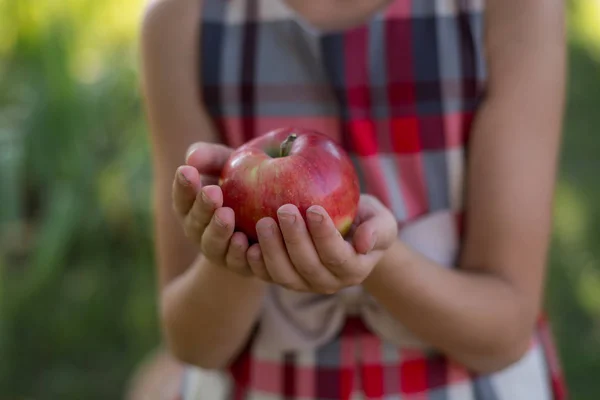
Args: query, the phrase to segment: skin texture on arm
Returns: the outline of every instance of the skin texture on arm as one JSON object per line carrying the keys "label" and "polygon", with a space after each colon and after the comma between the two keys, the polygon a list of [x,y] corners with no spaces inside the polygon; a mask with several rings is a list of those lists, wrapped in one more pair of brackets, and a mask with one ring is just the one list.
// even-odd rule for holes
{"label": "skin texture on arm", "polygon": [[497,371],[520,359],[529,346],[534,325],[540,309],[551,223],[554,186],[562,125],[565,77],[565,38],[563,1],[555,0],[542,3],[532,0],[489,0],[486,7],[486,47],[489,69],[489,83],[485,101],[475,120],[469,151],[466,206],[466,233],[458,270],[442,268],[398,242],[392,247],[364,283],[367,290],[400,321],[421,338],[473,370],[483,373]]}
{"label": "skin texture on arm", "polygon": [[[160,304],[163,329],[169,349],[181,361],[207,368],[219,368],[225,366],[246,341],[259,312],[265,283],[252,278],[243,277],[207,260],[199,254],[199,247],[187,237],[173,209],[173,191],[178,183],[175,173],[184,162],[187,148],[194,142],[218,142],[218,136],[201,104],[198,93],[197,44],[201,2],[196,0],[163,0],[151,3],[147,8],[142,24],[141,44],[143,88],[151,134],[154,175],[153,197],[155,214],[155,232],[160,293]],[[193,203],[200,190],[199,178],[178,192]],[[220,147],[197,162],[212,164],[222,158],[226,148]]]}

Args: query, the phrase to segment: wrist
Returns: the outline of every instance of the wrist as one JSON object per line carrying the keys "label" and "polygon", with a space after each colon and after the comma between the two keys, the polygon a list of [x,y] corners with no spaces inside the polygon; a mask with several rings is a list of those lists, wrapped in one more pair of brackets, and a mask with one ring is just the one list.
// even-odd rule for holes
{"label": "wrist", "polygon": [[242,275],[227,268],[226,266],[208,259],[204,255],[200,254],[194,264],[194,268],[198,270],[196,275],[199,277],[204,277],[209,276],[218,278],[219,280],[223,279],[227,280],[230,284],[248,285],[260,288],[267,285],[267,283],[261,280],[254,275]]}
{"label": "wrist", "polygon": [[405,244],[398,240],[396,240],[392,245],[385,250],[369,275],[365,280],[365,284],[368,285],[388,278],[391,271],[395,274],[401,273],[403,266],[410,262],[410,249]]}

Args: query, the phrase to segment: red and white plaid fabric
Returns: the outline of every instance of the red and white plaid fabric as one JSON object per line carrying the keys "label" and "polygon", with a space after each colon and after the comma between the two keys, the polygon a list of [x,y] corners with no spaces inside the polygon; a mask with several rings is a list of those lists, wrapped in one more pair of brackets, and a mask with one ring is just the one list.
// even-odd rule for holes
{"label": "red and white plaid fabric", "polygon": [[260,352],[254,350],[251,343],[227,372],[216,374],[190,368],[185,378],[182,400],[224,399],[281,400],[285,399],[308,400],[348,400],[371,399],[423,400],[566,400],[566,393],[558,365],[550,356],[546,333],[541,333],[533,339],[529,352],[520,362],[497,374],[482,376],[474,374],[438,353],[398,348],[380,339],[367,329],[359,318],[349,317],[339,336],[334,340],[314,351],[310,350],[285,353]]}
{"label": "red and white plaid fabric", "polygon": [[[325,132],[344,146],[356,164],[363,192],[375,195],[392,210],[400,226],[444,209],[459,217],[466,211],[463,207],[464,176],[471,122],[485,93],[486,71],[483,44],[483,0],[394,0],[364,23],[347,31],[322,33],[312,28],[279,0],[202,0],[200,55],[201,98],[226,144],[235,147],[269,130],[285,126],[301,126]],[[528,355],[505,371],[486,376],[476,376],[437,352],[397,347],[367,328],[359,317],[349,316],[339,334],[322,346],[313,349],[284,352],[267,351],[251,341],[230,370],[215,374],[189,367],[182,390],[184,399],[235,400],[328,400],[381,399],[418,400],[565,400],[566,390],[546,320],[541,318]]]}

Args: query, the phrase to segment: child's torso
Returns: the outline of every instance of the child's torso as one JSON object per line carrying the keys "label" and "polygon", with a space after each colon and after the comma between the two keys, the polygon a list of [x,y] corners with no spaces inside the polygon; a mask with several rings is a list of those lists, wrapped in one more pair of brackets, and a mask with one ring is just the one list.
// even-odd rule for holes
{"label": "child's torso", "polygon": [[[339,24],[329,11],[323,15],[303,11],[304,19],[294,9],[301,10],[310,2],[290,1],[291,6],[280,0],[203,0],[200,51],[201,96],[225,143],[236,147],[266,131],[283,126],[301,126],[320,130],[340,142],[354,160],[363,192],[374,194],[390,208],[401,225],[443,211],[457,215],[462,212],[467,140],[471,123],[485,89],[485,64],[483,56],[483,0],[384,0],[355,26],[338,32],[320,32],[306,19],[329,25]],[[322,346],[293,351],[274,351],[251,342],[233,366],[228,377],[221,375],[217,380],[228,394],[221,397],[203,391],[217,381],[203,380],[198,370],[191,369],[186,400],[197,396],[214,399],[343,399],[366,398],[464,400],[502,400],[549,399],[542,350],[536,345],[514,373],[532,382],[513,395],[501,388],[497,377],[476,377],[437,353],[397,346],[369,329],[359,315],[353,315],[336,327],[335,335]],[[270,324],[288,316],[274,301],[270,302]],[[345,22],[362,18],[342,11]],[[319,6],[327,10],[327,4],[340,3],[330,1]]]}
{"label": "child's torso", "polygon": [[287,125],[303,126],[320,130],[338,140],[352,156],[361,179],[362,190],[375,195],[390,207],[400,223],[442,209],[461,210],[465,159],[464,151],[472,118],[484,90],[485,70],[482,45],[482,0],[396,0],[385,4],[358,26],[338,33],[318,33],[281,0],[206,0],[203,9],[201,72],[202,94],[209,113],[216,121],[227,143],[236,146],[271,129]]}

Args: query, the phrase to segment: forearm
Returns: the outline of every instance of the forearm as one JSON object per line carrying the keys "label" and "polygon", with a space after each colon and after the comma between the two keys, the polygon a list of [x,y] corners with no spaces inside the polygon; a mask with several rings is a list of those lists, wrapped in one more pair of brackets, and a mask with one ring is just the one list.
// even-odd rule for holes
{"label": "forearm", "polygon": [[266,284],[258,279],[242,277],[226,269],[211,264],[200,257],[198,261],[185,273],[171,282],[163,291],[161,304],[162,310],[163,327],[168,345],[176,357],[187,363],[210,369],[223,368],[232,359],[245,343],[251,332],[259,314]]}
{"label": "forearm", "polygon": [[392,248],[363,284],[366,290],[399,321],[421,339],[463,365],[480,372],[491,372],[502,368],[519,359],[529,344],[531,325],[519,297],[506,280],[488,273],[463,271],[440,266],[398,242]]}
{"label": "forearm", "polygon": [[486,4],[486,50],[489,76],[485,99],[477,113],[470,137],[468,171],[466,177],[465,208],[468,212],[458,268],[452,269],[437,265],[399,242],[393,246],[363,285],[393,316],[421,339],[472,370],[485,373],[501,369],[520,359],[528,348],[541,303],[546,261],[551,225],[552,202],[562,122],[565,70],[564,7],[561,1],[551,1],[541,7],[538,2],[518,0],[493,0]]}

